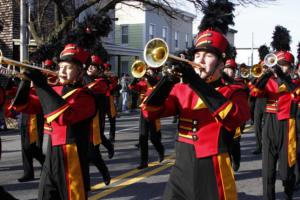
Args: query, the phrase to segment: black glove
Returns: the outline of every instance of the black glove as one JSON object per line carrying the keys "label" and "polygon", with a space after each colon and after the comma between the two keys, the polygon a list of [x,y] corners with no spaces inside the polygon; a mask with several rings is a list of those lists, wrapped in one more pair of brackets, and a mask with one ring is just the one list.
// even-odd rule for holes
{"label": "black glove", "polygon": [[157,84],[155,88],[145,101],[144,103],[147,105],[154,106],[161,106],[169,95],[174,85],[178,82],[179,82],[179,79],[175,78],[170,75],[166,75],[168,76],[164,76]]}
{"label": "black glove", "polygon": [[158,80],[151,76],[147,74],[145,74],[145,78],[146,78],[148,83],[149,83],[151,87],[155,86],[158,82]]}
{"label": "black glove", "polygon": [[40,71],[36,70],[29,70],[24,73],[25,75],[33,81],[34,85],[42,107],[43,108],[43,112],[45,115],[49,114],[66,104],[66,101],[60,96],[47,84],[47,80],[46,78]]}
{"label": "black glove", "polygon": [[133,86],[137,84],[138,80],[138,78],[134,78],[131,82],[131,83],[129,84]]}
{"label": "black glove", "polygon": [[47,77],[41,73],[41,71],[34,69],[29,69],[31,70],[27,70],[23,73],[30,79],[31,79],[34,84],[35,85],[40,87],[44,85],[48,85],[47,81]]}
{"label": "black glove", "polygon": [[277,75],[280,80],[285,84],[289,92],[291,92],[295,90],[297,86],[293,83],[291,77],[284,74],[280,66],[276,65],[274,67],[274,71]]}
{"label": "black glove", "polygon": [[263,89],[271,76],[273,75],[273,72],[269,70],[267,70],[266,73],[265,73],[259,78],[258,79],[258,80],[255,84],[255,86],[259,89]]}
{"label": "black glove", "polygon": [[181,62],[174,66],[173,71],[175,71],[175,74],[181,74],[182,81],[185,83],[188,83],[192,81],[200,78],[201,77],[197,74],[196,73],[192,66],[184,62]]}
{"label": "black glove", "polygon": [[19,85],[18,88],[16,95],[11,104],[11,106],[20,105],[26,104],[27,103],[30,91],[30,81],[26,80],[22,80]]}

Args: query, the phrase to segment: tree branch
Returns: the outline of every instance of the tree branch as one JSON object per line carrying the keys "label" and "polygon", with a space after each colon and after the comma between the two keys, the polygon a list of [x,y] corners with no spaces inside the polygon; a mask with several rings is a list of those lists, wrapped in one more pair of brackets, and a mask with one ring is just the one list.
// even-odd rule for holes
{"label": "tree branch", "polygon": [[63,18],[68,16],[68,13],[64,6],[62,5],[62,1],[60,0],[52,0],[56,5],[60,13],[62,14]]}

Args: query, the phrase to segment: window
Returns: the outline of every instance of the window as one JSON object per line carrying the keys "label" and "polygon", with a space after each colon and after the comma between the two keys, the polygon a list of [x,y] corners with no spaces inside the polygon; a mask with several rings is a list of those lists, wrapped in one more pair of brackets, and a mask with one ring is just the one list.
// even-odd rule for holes
{"label": "window", "polygon": [[124,74],[128,73],[129,61],[121,61],[121,73],[126,73]]}
{"label": "window", "polygon": [[163,40],[167,41],[167,27],[163,27],[162,30],[162,36]]}
{"label": "window", "polygon": [[149,27],[149,39],[153,39],[155,35],[155,25],[154,24],[150,24]]}
{"label": "window", "polygon": [[179,35],[178,31],[175,31],[175,48],[178,48],[179,47],[178,42],[178,35]]}
{"label": "window", "polygon": [[185,45],[187,49],[188,47],[189,43],[188,45],[188,40],[189,34],[187,32],[185,35]]}
{"label": "window", "polygon": [[124,44],[128,44],[128,26],[127,25],[125,26],[121,26],[121,43]]}

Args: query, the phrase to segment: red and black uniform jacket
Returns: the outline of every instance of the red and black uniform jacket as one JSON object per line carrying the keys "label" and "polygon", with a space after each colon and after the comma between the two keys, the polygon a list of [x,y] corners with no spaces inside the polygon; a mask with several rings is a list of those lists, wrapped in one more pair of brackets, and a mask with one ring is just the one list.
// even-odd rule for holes
{"label": "red and black uniform jacket", "polygon": [[[62,98],[66,100],[65,104],[56,110],[44,116],[47,123],[48,123],[47,134],[49,134],[51,138],[51,142],[52,146],[56,146],[75,143],[80,144],[84,140],[88,140],[88,130],[90,118],[95,114],[95,101],[92,95],[87,90],[82,88],[78,88],[63,90],[65,88],[62,86],[55,86],[51,88],[53,88],[55,92],[59,94]],[[42,108],[38,97],[33,89],[31,89],[31,93],[28,98],[26,104],[18,105],[13,106],[17,111],[26,113],[31,114],[37,114],[42,113]]]}
{"label": "red and black uniform jacket", "polygon": [[136,84],[130,84],[129,87],[130,90],[134,90],[140,94],[140,95],[141,103],[145,97],[146,91],[147,93],[148,86],[147,81],[144,79],[139,80]]}
{"label": "red and black uniform jacket", "polygon": [[91,142],[95,145],[102,143],[102,141],[100,135],[100,131],[105,131],[100,129],[104,127],[105,119],[105,107],[106,95],[108,88],[108,82],[105,78],[101,77],[99,78],[98,78],[93,81],[86,80],[84,83],[85,87],[91,90],[95,97],[96,101],[97,112],[92,121],[90,127],[90,142]]}
{"label": "red and black uniform jacket", "polygon": [[217,91],[227,99],[217,110],[211,112],[201,98],[187,84],[181,83],[175,84],[167,98],[161,107],[147,107],[146,105],[142,106],[144,117],[152,119],[156,119],[169,116],[173,116],[179,114],[178,137],[178,141],[190,144],[194,146],[197,158],[202,158],[215,155],[229,151],[227,147],[233,137],[236,128],[242,125],[249,117],[249,110],[247,100],[247,96],[243,86],[236,84],[225,85],[223,81],[218,81],[218,83],[213,86]]}
{"label": "red and black uniform jacket", "polygon": [[267,82],[264,88],[261,88],[257,87],[255,83],[254,84],[250,82],[249,81],[250,91],[250,95],[256,97],[260,98],[265,97],[267,98],[267,103],[265,112],[270,113],[276,114],[278,120],[283,120],[296,117],[295,116],[295,111],[296,113],[295,107],[297,100],[298,95],[297,94],[297,88],[295,91],[289,92],[287,89],[286,85],[284,83],[280,83],[280,80],[275,78],[276,77],[271,77]]}

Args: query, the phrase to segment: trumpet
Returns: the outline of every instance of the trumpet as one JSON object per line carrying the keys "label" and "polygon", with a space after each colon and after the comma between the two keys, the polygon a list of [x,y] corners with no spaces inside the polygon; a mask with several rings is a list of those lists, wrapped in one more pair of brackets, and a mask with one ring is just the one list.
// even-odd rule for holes
{"label": "trumpet", "polygon": [[249,78],[250,74],[250,70],[246,67],[241,67],[240,69],[240,73],[241,77],[245,79],[248,78]]}
{"label": "trumpet", "polygon": [[147,69],[147,65],[144,61],[140,60],[137,60],[132,64],[131,69],[132,76],[136,78],[140,78],[144,76],[146,73]]}
{"label": "trumpet", "polygon": [[272,67],[276,65],[277,65],[278,58],[277,57],[274,53],[271,53],[267,54],[264,58],[264,64],[268,67]]}
{"label": "trumpet", "polygon": [[263,66],[259,64],[256,64],[252,66],[250,72],[251,70],[251,75],[256,78],[260,77],[263,73]]}
{"label": "trumpet", "polygon": [[18,67],[23,68],[33,69],[38,70],[47,75],[49,75],[53,76],[58,77],[58,74],[57,73],[50,70],[45,69],[35,66],[27,64],[10,59],[3,56],[1,50],[0,53],[0,65],[4,64],[10,66]]}
{"label": "trumpet", "polygon": [[203,70],[203,68],[198,64],[186,59],[173,55],[169,53],[169,49],[167,44],[163,39],[157,38],[153,38],[145,45],[144,50],[144,59],[147,65],[153,68],[157,68],[160,67],[165,64],[165,62],[169,59],[171,59],[190,64],[191,66],[195,68],[200,68],[198,69]]}

